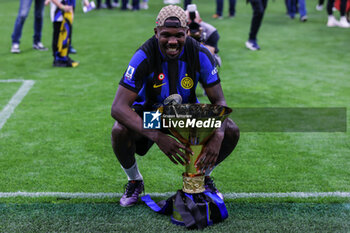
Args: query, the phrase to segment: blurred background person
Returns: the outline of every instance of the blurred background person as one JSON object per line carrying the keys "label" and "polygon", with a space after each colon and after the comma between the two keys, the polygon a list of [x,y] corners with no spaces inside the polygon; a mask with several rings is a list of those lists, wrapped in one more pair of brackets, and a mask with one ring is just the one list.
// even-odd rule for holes
{"label": "blurred background person", "polygon": [[299,10],[300,17],[300,21],[302,22],[306,22],[307,20],[307,12],[306,7],[305,0],[286,0],[285,3],[286,1],[287,12],[291,19],[294,19],[295,17],[295,13],[296,15]]}
{"label": "blurred background person", "polygon": [[112,7],[116,8],[120,7],[119,0],[113,0],[111,3]]}
{"label": "blurred background person", "polygon": [[134,10],[139,10],[140,8],[140,0],[132,0],[132,5],[129,4],[129,0],[122,0],[122,3],[121,10],[125,10],[129,9]]}
{"label": "blurred background person", "polygon": [[[71,54],[76,54],[77,52],[77,50],[73,47],[72,42],[73,26],[74,25],[70,25],[71,27],[70,37],[69,52]],[[91,3],[87,0],[82,0],[83,6],[88,7],[90,4]],[[73,12],[75,11],[75,0],[70,0],[71,3],[72,1]],[[52,0],[45,0],[45,5],[48,5],[51,1]],[[94,9],[95,6],[91,8],[89,9]],[[62,1],[63,3],[65,2],[63,1]],[[95,3],[91,4],[94,5],[94,4]],[[74,1],[74,5],[73,3]],[[67,2],[68,4],[68,1]],[[84,7],[83,8],[84,10]]]}
{"label": "blurred background person", "polygon": [[142,2],[140,4],[140,9],[144,9],[145,10],[149,9],[148,2],[148,0],[142,0]]}
{"label": "blurred background person", "polygon": [[184,8],[182,8],[186,10],[188,5],[192,4],[192,0],[184,0]]}
{"label": "blurred background person", "polygon": [[181,1],[179,0],[164,0],[163,3],[166,4],[180,4]]}
{"label": "blurred background person", "polygon": [[105,8],[103,5],[102,7],[101,0],[97,0],[96,5],[96,9],[106,8],[111,9],[112,9],[112,5],[111,0],[105,0]]}
{"label": "blurred background person", "polygon": [[[11,53],[20,53],[20,38],[21,40],[23,26],[28,15],[30,10],[31,6],[33,0],[20,0],[20,3],[17,17],[15,22],[14,29],[12,35],[12,40]],[[34,26],[33,45],[33,49],[41,51],[47,51],[48,49],[42,44],[41,40],[43,23],[44,11],[44,4],[45,0],[35,0],[34,13]]]}
{"label": "blurred background person", "polygon": [[253,11],[249,35],[249,39],[248,40],[245,44],[247,48],[253,51],[260,50],[260,47],[257,42],[257,34],[260,28],[267,5],[268,1],[269,0],[246,0],[251,4]]}
{"label": "blurred background person", "polygon": [[334,0],[328,0],[327,5],[327,9],[328,17],[327,26],[330,27],[334,27],[338,26],[344,28],[349,28],[350,26],[349,22],[347,20],[346,15],[345,17],[346,12],[347,0],[341,0],[340,3],[340,19],[338,22],[333,14]]}
{"label": "blurred background person", "polygon": [[[72,28],[74,16],[75,0],[46,0],[46,4],[51,1],[50,10],[51,21],[53,22],[53,34],[52,45],[53,55],[54,59],[53,64],[54,67],[77,67],[80,63],[73,60],[69,57],[72,31]],[[88,0],[83,0],[83,4],[88,7],[90,3]]]}
{"label": "blurred background person", "polygon": [[187,6],[187,8],[186,13],[188,17],[189,35],[207,47],[214,57],[218,65],[221,66],[221,59],[218,54],[219,50],[218,46],[218,42],[220,38],[219,34],[216,28],[213,26],[203,21],[202,20],[195,4],[191,4]]}
{"label": "blurred background person", "polygon": [[[222,19],[223,16],[224,0],[216,0],[216,12],[212,17],[215,19]],[[229,0],[229,17],[231,18],[235,16],[235,12],[236,0]]]}
{"label": "blurred background person", "polygon": [[322,11],[323,10],[324,0],[319,0],[317,5],[316,6],[316,10],[318,11]]}

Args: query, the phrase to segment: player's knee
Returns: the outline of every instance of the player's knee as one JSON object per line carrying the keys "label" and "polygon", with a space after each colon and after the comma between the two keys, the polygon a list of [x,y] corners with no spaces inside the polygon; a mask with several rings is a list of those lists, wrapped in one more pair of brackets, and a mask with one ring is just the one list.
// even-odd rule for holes
{"label": "player's knee", "polygon": [[237,125],[230,119],[228,119],[226,131],[225,133],[227,133],[229,137],[237,143],[239,139],[240,135],[240,131]]}
{"label": "player's knee", "polygon": [[113,139],[120,138],[128,137],[128,133],[129,131],[125,126],[117,122],[113,125],[113,126],[111,134]]}
{"label": "player's knee", "polygon": [[149,149],[148,147],[147,149],[147,147],[143,145],[144,146],[138,147],[136,149],[136,153],[141,156],[142,156],[146,155]]}

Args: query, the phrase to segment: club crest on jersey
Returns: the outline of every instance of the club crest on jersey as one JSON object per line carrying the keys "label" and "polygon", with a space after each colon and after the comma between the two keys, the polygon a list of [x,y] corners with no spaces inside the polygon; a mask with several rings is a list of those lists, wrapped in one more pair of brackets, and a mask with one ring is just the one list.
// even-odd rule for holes
{"label": "club crest on jersey", "polygon": [[185,89],[191,89],[193,87],[194,83],[192,79],[186,74],[184,78],[182,78],[181,82],[181,86]]}
{"label": "club crest on jersey", "polygon": [[161,82],[165,77],[166,76],[162,73],[160,73],[158,77],[158,78]]}
{"label": "club crest on jersey", "polygon": [[132,80],[131,79],[135,70],[135,68],[129,65],[125,74],[125,76],[128,80]]}

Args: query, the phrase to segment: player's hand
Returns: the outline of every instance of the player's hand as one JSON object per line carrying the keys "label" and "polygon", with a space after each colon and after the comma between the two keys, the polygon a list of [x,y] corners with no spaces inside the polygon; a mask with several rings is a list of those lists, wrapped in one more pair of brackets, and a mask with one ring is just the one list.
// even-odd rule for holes
{"label": "player's hand", "polygon": [[63,10],[65,12],[73,12],[73,7],[68,5],[63,5],[62,11]]}
{"label": "player's hand", "polygon": [[202,150],[201,154],[194,166],[198,167],[197,168],[197,170],[205,172],[208,169],[210,169],[214,167],[216,162],[219,155],[219,153],[224,134],[222,133],[217,132],[213,134],[213,135],[206,144]]}
{"label": "player's hand", "polygon": [[88,0],[84,0],[84,2],[83,0],[84,6],[88,7],[90,4]]}
{"label": "player's hand", "polygon": [[50,2],[52,0],[45,0],[45,3],[44,3],[46,7]]}
{"label": "player's hand", "polygon": [[175,164],[181,163],[180,164],[184,165],[189,162],[190,158],[189,157],[186,153],[187,152],[191,154],[193,153],[190,149],[185,147],[185,146],[169,136],[165,134],[161,134],[157,139],[155,142],[165,155],[167,155],[170,160]]}

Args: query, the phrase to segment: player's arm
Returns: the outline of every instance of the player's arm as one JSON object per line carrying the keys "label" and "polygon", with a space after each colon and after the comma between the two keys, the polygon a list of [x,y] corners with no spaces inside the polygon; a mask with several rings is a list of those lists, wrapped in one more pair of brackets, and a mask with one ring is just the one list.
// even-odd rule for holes
{"label": "player's arm", "polygon": [[[225,131],[227,120],[225,120],[222,124],[220,128],[216,130],[207,142],[205,146],[202,151],[201,158],[197,161],[196,165],[199,170],[205,170],[213,167],[214,166],[219,155],[220,150],[222,142],[224,138]],[[205,90],[209,99],[212,104],[226,106],[226,103],[220,83],[208,88],[205,88]]]}
{"label": "player's arm", "polygon": [[205,92],[206,92],[208,98],[212,104],[220,105],[225,106],[226,106],[226,102],[224,96],[222,88],[220,83],[217,83],[217,84],[211,87],[205,88]]}
{"label": "player's arm", "polygon": [[[226,103],[223,92],[217,72],[217,70],[215,67],[215,63],[210,55],[206,54],[206,56],[201,55],[201,75],[203,78],[202,80],[205,91],[211,103],[218,105],[226,106]],[[202,151],[201,156],[198,160],[196,164],[197,167],[200,171],[201,169],[205,170],[214,166],[217,159],[219,155],[219,153],[224,136],[226,125],[226,119],[222,124],[220,128],[216,130],[207,142],[205,146]]]}
{"label": "player's arm", "polygon": [[120,123],[137,133],[142,135],[154,141],[163,152],[172,162],[176,164],[181,163],[183,166],[189,159],[186,155],[182,150],[188,150],[189,154],[191,151],[186,148],[186,147],[172,138],[158,130],[148,129],[143,129],[143,120],[137,113],[133,111],[131,107],[138,95],[137,93],[119,85],[114,101],[113,101],[111,113],[112,117]]}

